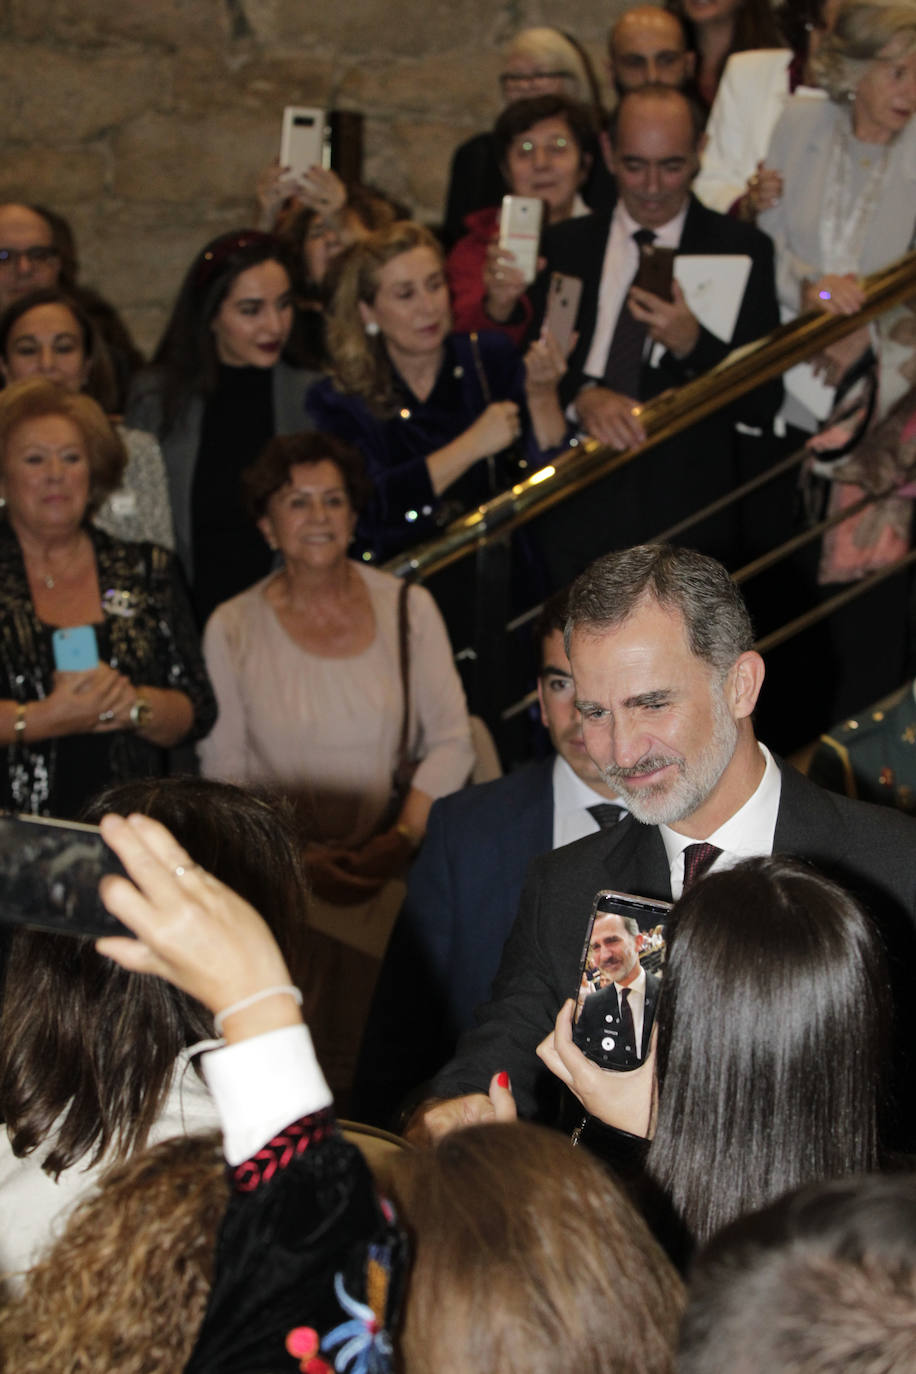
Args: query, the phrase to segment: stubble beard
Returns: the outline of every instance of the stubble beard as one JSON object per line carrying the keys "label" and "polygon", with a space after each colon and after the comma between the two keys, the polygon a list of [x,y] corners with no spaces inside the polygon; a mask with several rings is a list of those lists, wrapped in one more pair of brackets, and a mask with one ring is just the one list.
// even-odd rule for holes
{"label": "stubble beard", "polygon": [[[709,740],[692,766],[679,756],[650,758],[631,769],[609,768],[602,770],[605,781],[623,797],[630,812],[636,820],[649,825],[674,824],[693,814],[710,796],[732,759],[738,741],[738,726],[730,714],[722,690],[716,689],[713,698],[713,727]],[[632,788],[629,780],[666,766],[675,766],[678,771],[675,777],[644,787]]]}

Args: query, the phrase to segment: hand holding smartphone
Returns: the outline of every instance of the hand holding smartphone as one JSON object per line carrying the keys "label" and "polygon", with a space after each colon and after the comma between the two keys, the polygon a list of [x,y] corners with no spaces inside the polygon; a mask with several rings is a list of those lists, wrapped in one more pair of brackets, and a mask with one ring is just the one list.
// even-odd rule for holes
{"label": "hand holding smartphone", "polygon": [[314,107],[288,106],[284,109],[279,159],[281,168],[289,168],[293,176],[298,179],[315,166],[330,167],[330,140],[325,109]]}
{"label": "hand holding smartphone", "polygon": [[513,252],[516,265],[522,273],[526,284],[533,282],[537,274],[537,270],[544,205],[539,198],[507,195],[503,199],[501,209],[498,242],[501,250]]}
{"label": "hand holding smartphone", "polygon": [[92,624],[73,627],[56,629],[52,635],[52,650],[56,669],[60,672],[86,672],[98,667],[99,661],[96,633]]}

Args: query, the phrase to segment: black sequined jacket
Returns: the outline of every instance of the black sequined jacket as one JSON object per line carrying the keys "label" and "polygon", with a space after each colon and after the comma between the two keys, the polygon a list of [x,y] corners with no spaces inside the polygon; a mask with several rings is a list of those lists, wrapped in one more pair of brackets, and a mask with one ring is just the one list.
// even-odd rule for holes
{"label": "black sequined jacket", "polygon": [[[198,632],[174,555],[154,544],[119,542],[95,527],[86,527],[94,547],[104,616],[99,639],[100,657],[136,684],[183,691],[195,710],[190,740],[207,734],[216,719],[216,705],[201,654]],[[19,543],[6,520],[0,521],[0,698],[25,703],[46,697],[53,688],[54,663],[48,629],[40,623],[33,606]],[[53,816],[58,742],[49,738],[7,747],[5,769],[0,769],[0,808]],[[159,774],[164,769],[164,751],[130,731],[118,731],[104,737],[108,746],[109,782]]]}

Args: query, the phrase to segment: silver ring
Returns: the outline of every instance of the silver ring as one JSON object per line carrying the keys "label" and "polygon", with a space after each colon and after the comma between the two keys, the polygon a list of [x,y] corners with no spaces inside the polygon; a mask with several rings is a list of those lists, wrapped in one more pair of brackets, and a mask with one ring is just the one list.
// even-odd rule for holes
{"label": "silver ring", "polygon": [[115,715],[114,710],[109,709],[99,713],[98,720],[103,723],[113,720]]}
{"label": "silver ring", "polygon": [[180,879],[188,873],[193,865],[183,866],[185,865],[177,865],[174,870],[175,876]]}

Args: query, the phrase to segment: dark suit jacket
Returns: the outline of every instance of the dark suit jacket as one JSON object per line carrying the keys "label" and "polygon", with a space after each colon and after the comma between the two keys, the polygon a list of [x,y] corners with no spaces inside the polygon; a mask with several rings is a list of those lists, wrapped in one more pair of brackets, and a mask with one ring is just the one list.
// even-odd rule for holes
{"label": "dark suit jacket", "polygon": [[[542,516],[532,529],[542,546],[552,585],[563,585],[603,552],[650,540],[728,492],[738,484],[736,422],[764,431],[762,439],[743,441],[769,447],[773,420],[782,400],[782,384],[777,378],[645,454]],[[732,348],[752,341],[779,324],[772,242],[758,230],[708,209],[691,195],[679,249],[682,253],[748,254],[753,262],[730,345],[723,343],[702,327],[696,348],[682,361],[665,351],[656,367],[643,363],[637,397],[645,401],[689,381],[719,363]],[[574,398],[586,380],[585,367],[596,323],[601,273],[613,212],[608,211],[566,221],[550,229],[543,238],[547,265],[531,289],[533,335],[541,328],[551,272],[560,272],[580,278],[584,284],[575,326],[579,336],[559,391],[564,405]],[[733,566],[739,558],[735,510],[730,510],[693,527],[676,542],[693,545]]]}
{"label": "dark suit jacket", "polygon": [[[751,260],[751,268],[731,342],[725,343],[701,326],[700,337],[692,353],[681,359],[664,352],[656,368],[645,363],[640,376],[638,400],[645,401],[672,386],[680,386],[720,363],[729,351],[760,337],[779,324],[772,241],[758,229],[707,208],[691,194],[678,253],[746,254]],[[542,325],[551,272],[562,272],[582,280],[583,289],[575,324],[579,335],[560,388],[564,405],[573,399],[586,379],[585,364],[590,349],[598,315],[599,289],[613,210],[563,221],[545,233],[543,251],[548,263],[530,290],[533,309],[531,333],[535,335]],[[778,380],[756,390],[737,403],[729,415],[750,425],[768,426],[782,401],[782,387]]]}
{"label": "dark suit jacket", "polygon": [[[576,989],[585,932],[595,892],[609,886],[638,895],[671,900],[669,869],[659,829],[642,825],[629,817],[614,827],[535,860],[530,868],[519,911],[494,983],[492,1001],[478,1012],[478,1024],[461,1039],[455,1057],[430,1084],[433,1095],[447,1097],[486,1090],[493,1071],[508,1070],[521,1115],[555,1121],[559,1096],[555,1081],[533,1052],[551,1028],[561,1005]],[[916,961],[916,822],[892,811],[839,797],[812,784],[788,765],[782,765],[782,789],[773,851],[806,858],[854,894],[872,914],[882,934],[890,958],[896,1013],[894,1066],[898,1103],[914,1096],[912,1044],[916,1041],[916,1016],[911,988]],[[896,1130],[892,1143],[911,1150],[915,1142],[908,1122],[904,1131]]]}
{"label": "dark suit jacket", "polygon": [[388,1124],[400,1101],[450,1059],[459,1035],[472,1024],[475,1008],[488,999],[506,938],[511,931],[529,862],[553,847],[552,756],[488,783],[464,789],[437,801],[430,812],[427,833],[409,877],[407,899],[393,931],[375,993],[357,1071],[353,1109],[360,1120]]}
{"label": "dark suit jacket", "polygon": [[625,1048],[618,1043],[612,1050],[604,1051],[600,1042],[610,1033],[619,1033],[621,1023],[618,985],[612,984],[591,993],[586,997],[573,1033],[574,1042],[594,1061],[605,1067],[622,1067],[636,1065],[647,1053],[662,978],[648,971],[646,977],[642,1033],[639,1054],[625,1052]]}

